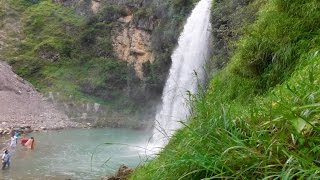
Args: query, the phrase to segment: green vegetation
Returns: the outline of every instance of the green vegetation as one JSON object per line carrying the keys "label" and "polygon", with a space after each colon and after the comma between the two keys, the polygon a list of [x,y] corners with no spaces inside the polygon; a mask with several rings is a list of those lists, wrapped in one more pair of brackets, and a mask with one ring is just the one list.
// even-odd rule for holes
{"label": "green vegetation", "polygon": [[[71,50],[70,46],[75,40],[73,34],[78,32],[72,30],[80,27],[84,20],[71,12],[71,10],[60,8],[60,6],[49,1],[43,1],[36,4],[32,4],[20,5],[20,8],[26,8],[22,14],[22,18],[24,29],[23,29],[25,36],[21,43],[17,45],[18,49],[14,52],[10,52],[9,57],[11,57],[10,62],[15,68],[18,74],[26,78],[31,79],[37,87],[40,87],[50,83],[47,79],[47,74],[44,74],[44,69],[51,66],[56,66],[56,63],[63,63],[68,57],[69,59]],[[43,78],[42,80],[38,77],[40,76]],[[38,80],[45,82],[37,82]]]}
{"label": "green vegetation", "polygon": [[[53,92],[55,101],[70,105],[68,112],[70,116],[78,116],[82,106],[87,103],[99,103],[101,112],[114,112],[124,116],[137,117],[138,121],[143,118],[152,119],[156,101],[160,98],[162,90],[170,64],[170,56],[178,37],[183,22],[197,0],[167,0],[162,2],[156,1],[141,2],[136,0],[114,1],[100,1],[101,8],[97,14],[91,13],[91,1],[75,1],[56,3],[51,0],[1,0],[0,5],[0,31],[5,33],[0,38],[0,58],[9,62],[17,74],[28,80],[43,94]],[[152,48],[155,53],[156,63],[150,64],[144,64],[145,79],[139,79],[132,65],[118,60],[113,51],[112,33],[119,30],[122,26],[118,19],[133,14],[134,19],[132,24],[152,34]],[[101,116],[106,116],[102,113]]]}
{"label": "green vegetation", "polygon": [[[84,5],[78,8],[88,13],[87,17],[81,16],[72,9],[61,5],[50,0],[6,0],[0,11],[0,17],[9,15],[4,14],[4,6],[17,12],[15,21],[20,22],[21,28],[21,41],[12,41],[9,48],[0,55],[13,66],[17,74],[28,80],[42,92],[46,93],[50,91],[57,92],[66,97],[72,96],[79,101],[98,101],[103,104],[112,104],[116,106],[134,104],[144,106],[146,100],[144,91],[148,91],[151,97],[160,96],[170,62],[170,55],[178,36],[179,30],[186,16],[191,10],[195,1],[173,0],[159,3],[155,2],[142,3],[130,0],[119,3],[109,2],[102,2],[102,7],[98,14],[89,13],[91,7],[86,3],[79,3]],[[156,54],[157,63],[145,65],[146,79],[141,81],[136,77],[133,67],[119,61],[114,55],[111,34],[120,23],[116,21],[121,17],[134,13],[134,22],[138,27],[140,22],[145,28],[149,28],[147,23],[155,23],[161,19],[160,25],[147,30],[153,33],[152,47]],[[161,48],[157,48],[157,42],[164,42]],[[170,13],[166,12],[169,7]]]}
{"label": "green vegetation", "polygon": [[137,169],[130,179],[196,179],[232,178],[243,179],[316,179],[320,177],[319,170],[320,130],[319,125],[320,113],[320,56],[319,52],[320,26],[320,3],[316,0],[277,0],[269,1],[265,4],[258,0],[253,3],[264,4],[259,11],[258,19],[251,25],[246,27],[241,38],[236,44],[236,48],[228,65],[211,79],[208,89],[205,93],[194,97],[195,104],[193,116],[189,124],[183,129],[179,130],[156,159]]}
{"label": "green vegetation", "polygon": [[44,93],[51,91],[56,91],[67,97],[71,94],[78,101],[93,101],[105,104],[115,103],[116,107],[123,98],[119,96],[126,94],[123,90],[125,85],[127,84],[128,68],[126,63],[118,61],[113,55],[111,41],[111,31],[114,22],[121,12],[121,8],[112,5],[107,6],[96,16],[89,19],[76,14],[72,9],[62,6],[49,0],[35,1],[20,0],[18,1],[7,1],[5,4],[20,13],[21,22],[23,29],[23,39],[15,44],[16,50],[10,49],[4,52],[4,58],[8,60],[18,74],[32,82],[38,89]]}
{"label": "green vegetation", "polygon": [[241,35],[243,35],[244,27],[249,24],[253,23],[256,19],[256,15],[263,2],[264,1],[244,0],[239,1],[231,0],[226,0],[222,1],[215,1],[215,7],[211,13],[212,30],[213,38],[213,50],[212,61],[209,65],[208,69],[215,69],[211,66],[220,68],[224,67],[230,59],[230,57],[233,53],[234,49],[236,48],[235,44],[229,42],[236,42]]}

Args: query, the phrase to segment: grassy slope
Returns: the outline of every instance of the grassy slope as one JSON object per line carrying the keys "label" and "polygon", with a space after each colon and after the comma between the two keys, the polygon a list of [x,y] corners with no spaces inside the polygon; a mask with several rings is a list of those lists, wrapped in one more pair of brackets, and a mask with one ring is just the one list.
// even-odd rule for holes
{"label": "grassy slope", "polygon": [[291,179],[296,178],[320,178],[319,171],[320,130],[319,125],[320,113],[320,56],[319,52],[320,42],[320,3],[316,0],[275,0],[269,2],[262,8],[258,19],[252,26],[248,27],[242,39],[238,42],[235,53],[227,67],[212,78],[207,92],[202,96],[195,97],[195,112],[191,122],[183,129],[178,131],[169,144],[161,153],[159,157],[136,170],[130,179],[169,179],[234,178],[244,179],[277,178]]}
{"label": "grassy slope", "polygon": [[[20,13],[21,22],[23,26],[22,30],[24,37],[22,41],[15,44],[16,50],[10,49],[4,52],[4,58],[12,64],[18,74],[29,80],[42,92],[57,91],[67,97],[70,95],[75,96],[78,100],[93,101],[106,104],[105,99],[113,99],[127,83],[127,64],[119,61],[111,55],[112,53],[110,33],[112,27],[111,22],[101,23],[100,21],[94,22],[88,22],[85,18],[78,15],[72,10],[61,6],[49,0],[36,1],[18,0],[17,1],[9,0],[5,3]],[[110,10],[107,11],[110,13],[117,13]],[[103,89],[102,93],[97,91],[101,89]],[[96,51],[105,51],[103,53]]]}

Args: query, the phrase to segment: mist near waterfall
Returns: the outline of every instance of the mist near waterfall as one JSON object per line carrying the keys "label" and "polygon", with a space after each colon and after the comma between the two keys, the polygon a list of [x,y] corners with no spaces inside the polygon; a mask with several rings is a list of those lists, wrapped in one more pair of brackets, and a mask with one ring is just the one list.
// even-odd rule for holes
{"label": "mist near waterfall", "polygon": [[199,85],[204,84],[205,72],[205,64],[209,57],[211,38],[210,10],[211,6],[211,0],[201,0],[196,6],[187,20],[182,33],[181,33],[178,41],[178,45],[171,56],[172,63],[166,83],[163,91],[161,107],[155,117],[155,125],[153,133],[152,143],[154,147],[158,147],[160,148],[167,144],[168,141],[174,132],[182,126],[182,122],[186,122],[187,118],[190,113],[190,108],[189,97],[197,92]]}

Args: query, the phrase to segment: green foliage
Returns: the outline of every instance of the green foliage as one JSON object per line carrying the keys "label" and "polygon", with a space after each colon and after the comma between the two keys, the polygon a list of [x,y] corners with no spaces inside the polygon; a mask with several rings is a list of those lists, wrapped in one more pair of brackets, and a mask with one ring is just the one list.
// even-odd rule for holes
{"label": "green foliage", "polygon": [[[45,93],[49,91],[60,92],[61,96],[72,97],[81,101],[95,101],[113,104],[120,104],[128,106],[134,102],[143,106],[150,106],[145,103],[147,97],[160,96],[165,79],[165,75],[170,65],[170,52],[173,48],[176,40],[184,19],[194,5],[189,1],[180,1],[175,3],[175,9],[168,1],[159,3],[155,1],[145,2],[127,0],[120,2],[101,2],[102,7],[97,14],[90,14],[87,18],[80,16],[73,10],[51,0],[6,0],[6,6],[0,7],[0,19],[4,14],[8,20],[9,15],[5,13],[7,7],[17,14],[11,19],[21,22],[22,29],[17,32],[23,37],[15,42],[10,42],[10,48],[0,55],[14,66],[15,72],[28,80],[41,91]],[[118,62],[114,56],[111,33],[119,26],[118,18],[134,14],[133,22],[138,24],[152,20],[153,25],[158,26],[157,22],[161,19],[161,24],[158,33],[162,33],[160,29],[166,30],[161,38],[167,40],[162,43],[166,43],[157,56],[157,62],[151,67],[146,64],[146,81],[137,78],[132,67],[123,62]],[[81,2],[81,10],[89,8],[90,1]],[[0,22],[1,25],[8,22]],[[189,6],[183,9],[184,5]],[[157,4],[162,4],[158,8]]]}
{"label": "green foliage", "polygon": [[107,3],[99,13],[97,16],[97,20],[98,19],[101,21],[109,23],[115,21],[122,16],[123,16],[127,15],[127,11],[126,11],[124,6],[122,6],[110,4]]}
{"label": "green foliage", "polygon": [[284,81],[293,71],[299,57],[309,49],[311,49],[318,45],[313,39],[319,35],[319,31],[320,25],[317,23],[320,19],[319,15],[320,7],[318,2],[314,1],[307,1],[303,2],[299,1],[293,1],[289,3],[290,11],[286,10],[286,2],[278,0],[268,7],[253,27],[248,28],[246,34],[249,37],[242,40],[239,45],[241,47],[234,59],[232,70],[239,75],[245,77],[259,78],[256,88],[260,91],[263,92]]}
{"label": "green foliage", "polygon": [[81,67],[78,72],[81,77],[79,81],[80,87],[82,91],[88,94],[93,94],[104,99],[114,99],[119,96],[120,96],[124,93],[123,91],[127,85],[127,78],[128,76],[126,63],[119,61],[115,59],[98,58],[96,59],[91,59],[85,63],[85,67]]}
{"label": "green foliage", "polygon": [[152,9],[153,8],[140,8],[133,14],[135,15],[135,19],[149,18],[152,17],[153,14]]}
{"label": "green foliage", "polygon": [[[83,19],[73,13],[70,9],[63,8],[56,4],[49,1],[44,1],[36,5],[30,6],[24,13],[25,33],[27,36],[23,43],[32,44],[38,44],[45,43],[49,41],[55,47],[62,49],[75,40],[75,36],[74,35],[78,33],[77,30],[83,23]],[[26,49],[27,52],[33,49]]]}
{"label": "green foliage", "polygon": [[320,10],[318,1],[314,0],[294,1],[277,0],[269,1],[261,11],[258,20],[246,30],[237,47],[235,54],[226,68],[215,75],[212,79],[205,96],[194,96],[195,106],[191,122],[173,136],[169,143],[156,159],[139,168],[132,174],[131,179],[251,179],[316,179],[320,177],[319,157],[320,130],[319,126],[320,108],[320,85],[319,24],[317,24]]}
{"label": "green foliage", "polygon": [[[42,75],[40,72],[40,70],[45,63],[36,59],[33,57],[26,55],[22,55],[8,61],[14,66],[17,67],[18,72],[21,76],[30,78],[30,81],[35,82],[34,79],[35,81],[35,77],[42,77]],[[33,76],[34,78],[32,78]]]}
{"label": "green foliage", "polygon": [[173,10],[177,13],[173,13],[176,15],[179,14],[181,15],[189,13],[192,9],[193,5],[197,2],[199,1],[197,0],[170,0],[170,5],[171,3]]}
{"label": "green foliage", "polygon": [[90,18],[87,23],[83,28],[83,30],[79,37],[79,42],[78,42],[81,46],[80,50],[82,51],[85,50],[85,53],[95,57],[113,57],[113,51],[111,33],[112,29],[116,26],[116,20],[125,14],[124,9],[120,6],[113,5],[107,4],[97,15]]}
{"label": "green foliage", "polygon": [[[15,33],[20,36],[11,35],[10,47],[1,50],[1,58],[10,62],[16,72],[29,81],[40,91],[45,94],[49,92],[59,92],[59,98],[66,102],[72,101],[74,103],[92,101],[111,106],[105,109],[119,109],[123,112],[137,113],[144,108],[152,108],[152,103],[146,103],[148,99],[156,99],[160,97],[167,72],[170,65],[170,54],[173,49],[185,18],[193,7],[193,1],[176,1],[173,5],[170,0],[163,1],[148,1],[126,0],[120,2],[116,1],[101,1],[101,8],[97,14],[90,13],[91,1],[72,2],[61,1],[59,4],[51,0],[5,0],[0,2],[0,20],[4,17],[6,21],[0,21],[0,27],[4,24],[7,29],[9,22],[19,22]],[[137,78],[133,67],[124,62],[119,62],[114,55],[111,34],[118,30],[121,23],[117,19],[128,15],[133,15],[132,23],[150,32],[154,32],[152,28],[159,27],[151,37],[161,34],[159,42],[153,39],[153,47],[160,46],[160,52],[156,48],[152,49],[158,52],[155,64],[145,64],[146,78],[142,80]],[[74,5],[76,11],[66,6],[70,4]],[[83,16],[78,15],[79,11]],[[12,10],[8,13],[7,9]],[[2,2],[7,6],[3,6]]]}
{"label": "green foliage", "polygon": [[18,74],[27,79],[41,91],[45,93],[50,91],[57,92],[66,97],[73,96],[75,101],[92,101],[113,106],[122,105],[126,103],[130,104],[125,92],[127,83],[128,69],[126,62],[120,62],[113,57],[111,33],[115,21],[124,14],[124,9],[120,6],[108,4],[96,16],[92,16],[89,20],[84,17],[78,15],[71,9],[62,6],[49,0],[34,1],[26,0],[18,0],[16,1],[9,1],[5,4],[21,13],[20,16],[23,27],[22,31],[24,35],[23,40],[13,45],[18,48],[14,51],[10,49],[4,53],[4,57],[8,60]]}
{"label": "green foliage", "polygon": [[225,66],[230,59],[231,56],[236,47],[235,44],[243,34],[244,28],[256,20],[257,12],[261,6],[263,2],[259,2],[252,0],[242,0],[238,1],[230,0],[225,0],[223,1],[214,1],[212,10],[211,15],[213,43],[212,52],[213,55],[211,61],[208,65],[210,69],[216,69],[211,67],[221,68]]}
{"label": "green foliage", "polygon": [[[235,178],[239,179],[286,178],[292,179],[297,178],[319,178],[319,139],[320,132],[319,123],[320,97],[319,90],[320,86],[318,77],[320,77],[320,57],[317,53],[311,52],[303,57],[304,62],[298,65],[297,69],[284,85],[277,87],[264,96],[256,97],[251,101],[246,103],[239,101],[228,100],[216,95],[223,94],[223,85],[213,81],[207,95],[196,100],[196,114],[188,125],[177,133],[157,159],[138,169],[130,179],[192,179]],[[215,80],[219,79],[221,75],[218,75]]]}
{"label": "green foliage", "polygon": [[[91,31],[82,31],[82,29],[86,29],[85,19],[77,15],[70,9],[61,7],[61,6],[51,1],[42,1],[30,3],[29,1],[19,1],[21,8],[25,8],[22,17],[24,28],[25,37],[22,42],[18,45],[19,49],[11,56],[15,56],[10,61],[14,66],[19,74],[27,78],[33,78],[33,73],[38,73],[34,71],[49,77],[45,80],[50,82],[52,70],[57,68],[62,65],[66,65],[67,67],[78,67],[76,65],[79,61],[73,58],[80,58],[82,56],[90,57],[90,50],[89,52],[80,48],[77,44],[87,36],[87,34],[92,33],[93,38],[96,38],[96,29],[94,33]],[[57,59],[51,59],[50,55],[58,55]],[[68,63],[71,59],[73,63],[73,66],[69,66]],[[107,47],[102,45],[104,43],[97,43],[102,48]],[[68,68],[68,71],[74,72],[76,69]],[[106,29],[100,28],[100,33],[105,30]],[[48,83],[42,84],[35,84],[41,86]],[[27,69],[35,69],[31,71]],[[52,69],[49,71],[45,70],[47,69]],[[110,42],[107,42],[109,46]],[[59,62],[53,62],[57,60]]]}
{"label": "green foliage", "polygon": [[24,8],[38,3],[42,1],[45,1],[43,0],[9,0],[7,1],[11,3],[10,4],[14,5],[14,7],[20,8]]}
{"label": "green foliage", "polygon": [[3,16],[5,16],[5,11],[4,7],[0,2],[1,7],[0,8],[0,19],[3,19]]}
{"label": "green foliage", "polygon": [[8,53],[9,60],[16,70],[17,73],[37,84],[34,84],[39,87],[45,84],[41,84],[41,80],[37,79],[36,75],[42,75],[47,76],[43,70],[46,66],[54,66],[50,61],[60,60],[70,56],[70,46],[75,40],[76,29],[80,27],[83,23],[83,19],[75,14],[70,10],[62,7],[50,1],[32,2],[21,1],[17,1],[14,3],[20,3],[20,8],[24,10],[22,14],[22,19],[25,27],[23,30],[26,37],[17,45],[18,49],[16,51]]}

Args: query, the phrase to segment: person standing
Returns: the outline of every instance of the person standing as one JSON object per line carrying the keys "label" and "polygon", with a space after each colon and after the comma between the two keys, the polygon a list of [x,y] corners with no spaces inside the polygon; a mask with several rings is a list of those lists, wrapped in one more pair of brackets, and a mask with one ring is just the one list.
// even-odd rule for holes
{"label": "person standing", "polygon": [[2,170],[4,170],[7,165],[8,169],[10,166],[10,155],[8,150],[6,149],[4,152],[3,156],[2,154]]}
{"label": "person standing", "polygon": [[17,138],[18,138],[16,134],[15,133],[12,137],[11,135],[11,140],[10,147],[15,147],[17,143]]}
{"label": "person standing", "polygon": [[34,137],[32,137],[23,145],[30,149],[34,149]]}
{"label": "person standing", "polygon": [[15,131],[15,136],[17,137],[16,144],[18,144],[18,140],[20,136],[20,132],[19,131]]}

